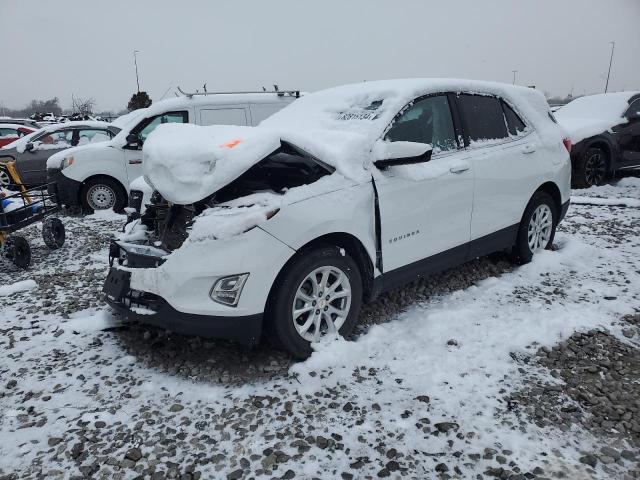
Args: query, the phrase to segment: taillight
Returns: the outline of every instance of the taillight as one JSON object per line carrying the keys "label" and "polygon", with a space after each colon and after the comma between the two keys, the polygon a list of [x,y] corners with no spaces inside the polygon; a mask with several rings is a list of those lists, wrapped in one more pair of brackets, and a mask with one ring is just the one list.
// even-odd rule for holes
{"label": "taillight", "polygon": [[565,138],[564,140],[563,138],[563,143],[566,149],[569,153],[571,152],[572,144],[571,140],[569,138]]}

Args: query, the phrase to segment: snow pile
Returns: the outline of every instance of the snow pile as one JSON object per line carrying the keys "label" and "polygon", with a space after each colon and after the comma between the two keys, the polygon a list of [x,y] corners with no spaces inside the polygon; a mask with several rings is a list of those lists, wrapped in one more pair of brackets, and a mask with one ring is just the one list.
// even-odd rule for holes
{"label": "snow pile", "polygon": [[280,138],[273,132],[266,129],[257,129],[250,127],[228,126],[216,126],[202,127],[191,124],[183,124],[167,123],[160,126],[153,131],[145,143],[143,151],[143,163],[145,176],[152,186],[156,189],[170,202],[180,204],[189,204],[203,199],[237,178],[253,165],[280,147]]}
{"label": "snow pile", "polygon": [[30,279],[16,282],[12,284],[6,285],[0,285],[0,296],[8,296],[12,295],[16,293],[28,291],[37,288],[38,286],[35,280]]}
{"label": "snow pile", "polygon": [[576,144],[584,139],[607,131],[614,126],[626,122],[624,115],[629,106],[629,99],[640,92],[620,92],[586,96],[578,98],[558,110],[554,115],[560,124],[570,136],[572,143]]}

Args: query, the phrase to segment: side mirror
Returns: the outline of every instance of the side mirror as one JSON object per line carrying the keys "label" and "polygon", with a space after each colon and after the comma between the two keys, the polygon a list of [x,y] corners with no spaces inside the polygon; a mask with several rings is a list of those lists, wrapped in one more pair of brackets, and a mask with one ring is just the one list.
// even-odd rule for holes
{"label": "side mirror", "polygon": [[140,139],[138,135],[133,133],[129,133],[126,138],[127,146],[131,148],[137,148],[141,145]]}
{"label": "side mirror", "polygon": [[629,120],[636,120],[640,119],[640,106],[639,109],[634,109],[634,111],[628,111],[626,117]]}
{"label": "side mirror", "polygon": [[404,141],[390,142],[379,140],[374,144],[373,154],[376,159],[373,164],[380,169],[392,166],[415,164],[427,162],[431,159],[432,153],[432,146],[428,144]]}
{"label": "side mirror", "polygon": [[31,142],[28,142],[25,146],[25,151],[28,152],[33,151],[35,149],[35,145]]}

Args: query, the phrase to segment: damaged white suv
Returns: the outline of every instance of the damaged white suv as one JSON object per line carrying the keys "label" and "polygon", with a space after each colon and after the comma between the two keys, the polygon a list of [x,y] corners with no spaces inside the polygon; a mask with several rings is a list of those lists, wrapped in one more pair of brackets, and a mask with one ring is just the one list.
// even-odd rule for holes
{"label": "damaged white suv", "polygon": [[357,321],[361,305],[386,290],[488,253],[509,249],[520,262],[528,262],[537,250],[551,246],[557,224],[569,208],[570,146],[555,123],[543,95],[531,89],[491,83],[442,79],[414,79],[373,82],[338,87],[305,96],[254,128],[163,124],[149,136],[143,150],[146,181],[155,189],[144,214],[127,225],[124,235],[110,246],[111,269],[104,287],[108,303],[129,317],[175,331],[237,340],[248,345],[258,342],[264,330],[280,347],[303,359],[311,353],[311,344],[325,334],[349,334]]}

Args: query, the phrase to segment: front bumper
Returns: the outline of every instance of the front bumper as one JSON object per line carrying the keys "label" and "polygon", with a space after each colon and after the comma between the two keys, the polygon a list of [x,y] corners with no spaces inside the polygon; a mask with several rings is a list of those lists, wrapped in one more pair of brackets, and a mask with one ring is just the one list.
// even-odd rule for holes
{"label": "front bumper", "polygon": [[119,297],[113,296],[107,293],[106,302],[115,310],[121,314],[128,320],[135,321],[186,335],[194,335],[211,338],[220,338],[236,341],[247,346],[256,345],[259,341],[262,329],[263,314],[235,317],[212,316],[183,313],[176,310],[160,297],[147,293],[133,291],[126,283],[123,287],[123,295]]}
{"label": "front bumper", "polygon": [[[50,169],[47,170],[47,180],[50,186],[49,191],[50,194],[56,194],[61,204],[71,206],[80,205],[80,194],[82,186],[81,182],[71,179],[63,174],[61,169]],[[55,182],[57,192],[52,191],[51,183]]]}

